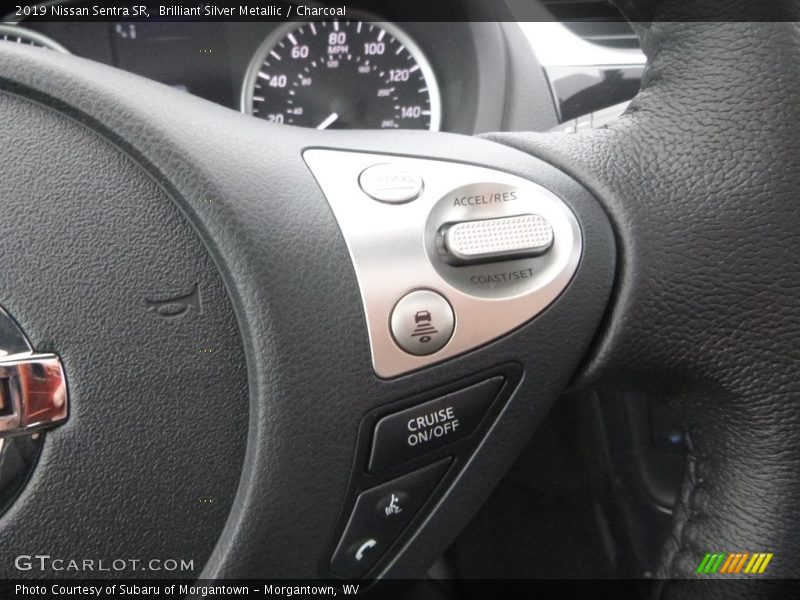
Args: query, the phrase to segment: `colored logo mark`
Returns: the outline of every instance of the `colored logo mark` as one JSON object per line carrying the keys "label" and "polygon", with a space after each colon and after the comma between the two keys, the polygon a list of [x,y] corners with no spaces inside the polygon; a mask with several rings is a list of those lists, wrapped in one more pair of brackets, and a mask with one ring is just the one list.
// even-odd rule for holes
{"label": "colored logo mark", "polygon": [[764,572],[773,557],[773,553],[754,553],[744,552],[742,553],[706,553],[696,570],[697,574],[760,574]]}

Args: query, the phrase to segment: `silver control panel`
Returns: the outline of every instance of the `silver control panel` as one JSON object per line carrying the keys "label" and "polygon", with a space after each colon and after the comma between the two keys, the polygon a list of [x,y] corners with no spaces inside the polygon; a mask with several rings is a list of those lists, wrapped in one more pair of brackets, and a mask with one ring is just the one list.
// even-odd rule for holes
{"label": "silver control panel", "polygon": [[311,148],[303,156],[331,206],[347,244],[354,265],[367,321],[374,370],[386,379],[456,356],[504,335],[537,315],[558,297],[576,272],[582,250],[581,230],[573,213],[558,196],[538,184],[501,171],[453,162]]}

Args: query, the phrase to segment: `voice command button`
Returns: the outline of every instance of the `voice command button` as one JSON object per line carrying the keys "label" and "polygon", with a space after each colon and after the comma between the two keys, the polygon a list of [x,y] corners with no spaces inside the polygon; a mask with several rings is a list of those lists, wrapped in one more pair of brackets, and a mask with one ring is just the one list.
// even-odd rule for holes
{"label": "voice command button", "polygon": [[445,473],[451,461],[447,458],[362,492],[358,497],[344,533],[331,562],[331,568],[335,573],[347,577],[361,577],[373,567],[419,512]]}

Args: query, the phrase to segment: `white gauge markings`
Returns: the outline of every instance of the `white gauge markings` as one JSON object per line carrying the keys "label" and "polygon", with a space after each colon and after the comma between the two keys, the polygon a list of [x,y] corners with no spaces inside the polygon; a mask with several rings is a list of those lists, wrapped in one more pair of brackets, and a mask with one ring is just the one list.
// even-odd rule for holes
{"label": "white gauge markings", "polygon": [[[438,88],[425,58],[403,33],[391,25],[359,21],[329,21],[303,24],[289,31],[284,30],[283,37],[264,47],[258,70],[251,77],[251,87],[245,91],[248,101],[248,112],[270,121],[319,128],[438,128],[440,117]],[[403,35],[405,44],[398,40],[397,35]]]}

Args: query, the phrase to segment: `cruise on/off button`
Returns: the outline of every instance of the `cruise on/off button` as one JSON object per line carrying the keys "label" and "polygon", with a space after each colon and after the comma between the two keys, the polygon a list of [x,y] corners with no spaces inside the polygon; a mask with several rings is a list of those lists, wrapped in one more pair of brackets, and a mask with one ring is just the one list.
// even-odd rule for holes
{"label": "cruise on/off button", "polygon": [[375,472],[407,461],[462,439],[472,433],[480,423],[503,386],[504,379],[501,375],[482,382],[385,417],[380,420],[375,427],[368,470]]}

